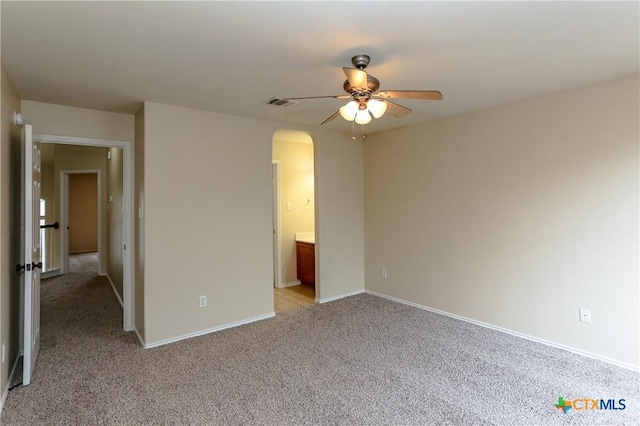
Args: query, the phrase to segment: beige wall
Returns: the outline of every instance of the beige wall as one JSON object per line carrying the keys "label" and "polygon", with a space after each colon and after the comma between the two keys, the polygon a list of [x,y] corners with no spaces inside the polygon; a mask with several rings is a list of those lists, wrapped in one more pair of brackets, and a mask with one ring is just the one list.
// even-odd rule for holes
{"label": "beige wall", "polygon": [[363,170],[363,142],[351,140],[348,136],[321,127],[310,130],[314,143],[315,179],[316,224],[315,234],[316,240],[316,298],[322,302],[343,294],[362,291],[364,287],[364,219]]}
{"label": "beige wall", "polygon": [[34,133],[53,135],[100,139],[133,142],[134,138],[134,115],[128,114],[114,113],[45,103],[23,100],[21,103],[26,122],[33,125]]}
{"label": "beige wall", "polygon": [[[270,220],[271,193],[270,177],[271,159],[269,126],[246,125],[252,120],[145,102],[145,196],[144,200],[145,300],[145,333],[147,344],[272,312],[273,308]],[[208,308],[198,308],[198,299],[202,295],[208,296]]]}
{"label": "beige wall", "polygon": [[[581,350],[637,367],[639,358],[638,257],[639,173],[639,87],[637,76],[552,94],[500,107],[371,136],[365,144],[366,272],[367,289]],[[591,309],[592,324],[579,323],[578,308]],[[388,268],[388,279],[381,278],[381,268]]]}
{"label": "beige wall", "polygon": [[[313,147],[311,138],[306,133],[298,132],[298,140],[288,140],[278,139],[279,132],[275,132],[273,143],[273,160],[278,160],[280,173],[280,205],[278,206],[280,217],[280,262],[281,266],[280,277],[280,282],[285,284],[297,281],[297,275],[295,241],[295,232],[311,232],[315,231],[314,172]],[[291,205],[291,210],[287,209],[287,203]]]}
{"label": "beige wall", "polygon": [[120,148],[109,148],[110,157],[107,161],[107,233],[107,273],[120,297],[121,301],[123,298],[123,233],[124,215],[123,204],[124,200],[123,187],[123,150]]}
{"label": "beige wall", "polygon": [[[281,126],[277,123],[145,102],[144,115],[144,278],[144,331],[146,344],[150,344],[273,312],[271,221],[271,143],[274,132]],[[318,241],[334,251],[333,255],[320,258],[321,293],[329,297],[363,289],[362,228],[362,180],[361,145],[355,145],[335,132],[322,130],[313,136],[318,146],[316,164],[317,169],[316,196],[326,194],[326,202],[318,206],[321,228],[316,230]],[[198,308],[199,295],[208,296],[208,308]]]}
{"label": "beige wall", "polygon": [[8,382],[9,375],[20,350],[19,323],[20,283],[18,274],[15,273],[15,266],[20,260],[20,186],[14,183],[20,181],[20,129],[13,125],[13,111],[20,111],[20,102],[19,95],[2,62],[0,67],[1,91],[0,128],[0,308],[0,345],[6,348],[6,356],[0,367],[0,392],[4,397]]}
{"label": "beige wall", "polygon": [[97,191],[98,181],[96,173],[78,173],[69,176],[69,209],[68,213],[69,239],[69,253],[77,253],[94,252],[98,251],[98,195]]}

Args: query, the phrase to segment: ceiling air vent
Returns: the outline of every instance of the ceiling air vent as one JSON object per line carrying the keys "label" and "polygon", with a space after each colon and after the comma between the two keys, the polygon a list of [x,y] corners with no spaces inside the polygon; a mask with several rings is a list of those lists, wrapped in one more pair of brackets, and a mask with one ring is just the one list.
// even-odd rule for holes
{"label": "ceiling air vent", "polygon": [[269,105],[272,105],[284,108],[288,108],[296,104],[298,104],[298,102],[284,99],[276,97],[272,97],[272,98],[266,101],[265,103]]}

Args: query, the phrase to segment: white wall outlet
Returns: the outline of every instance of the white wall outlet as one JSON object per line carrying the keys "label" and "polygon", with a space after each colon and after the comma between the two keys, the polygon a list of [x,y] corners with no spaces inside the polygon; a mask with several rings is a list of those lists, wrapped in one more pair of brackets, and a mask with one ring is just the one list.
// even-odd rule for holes
{"label": "white wall outlet", "polygon": [[382,268],[381,273],[382,278],[387,279],[388,277],[388,272],[386,268]]}
{"label": "white wall outlet", "polygon": [[591,323],[591,313],[589,309],[583,308],[579,308],[580,321],[582,322]]}
{"label": "white wall outlet", "polygon": [[199,307],[202,308],[207,306],[207,296],[205,295],[199,297]]}
{"label": "white wall outlet", "polygon": [[3,343],[2,346],[2,361],[0,362],[4,363],[6,359],[6,344]]}

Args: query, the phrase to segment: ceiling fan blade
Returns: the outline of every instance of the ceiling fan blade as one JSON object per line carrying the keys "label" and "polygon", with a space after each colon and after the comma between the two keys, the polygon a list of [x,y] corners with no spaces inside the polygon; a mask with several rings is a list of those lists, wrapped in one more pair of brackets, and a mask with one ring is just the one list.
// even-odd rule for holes
{"label": "ceiling fan blade", "polygon": [[365,71],[358,69],[343,67],[343,70],[349,82],[352,87],[358,90],[366,90],[368,85],[367,82],[367,74]]}
{"label": "ceiling fan blade", "polygon": [[327,96],[319,96],[299,97],[287,97],[282,99],[285,100],[296,100],[315,99],[329,98],[340,99],[344,99],[351,98],[351,95],[329,95]]}
{"label": "ceiling fan blade", "polygon": [[402,117],[412,112],[412,110],[387,99],[383,101],[387,103],[387,112],[392,115],[396,117]]}
{"label": "ceiling fan blade", "polygon": [[337,111],[321,123],[321,125],[322,125],[331,121],[340,115],[340,111],[339,110]]}
{"label": "ceiling fan blade", "polygon": [[380,91],[374,95],[385,99],[392,98],[416,99],[435,100],[442,100],[443,98],[442,93],[438,91],[430,91],[420,90],[416,91],[404,90],[388,90],[384,91]]}

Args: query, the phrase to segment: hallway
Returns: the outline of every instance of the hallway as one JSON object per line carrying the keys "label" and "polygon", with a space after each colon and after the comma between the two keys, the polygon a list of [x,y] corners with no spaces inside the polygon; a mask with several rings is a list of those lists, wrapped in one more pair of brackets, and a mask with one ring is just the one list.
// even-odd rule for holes
{"label": "hallway", "polygon": [[55,346],[63,342],[71,342],[68,349],[72,352],[75,341],[99,335],[111,335],[115,330],[122,331],[122,311],[107,277],[98,275],[98,253],[90,253],[74,254],[69,256],[69,266],[67,274],[42,280],[41,285],[41,351],[40,356],[44,356],[51,346]]}
{"label": "hallway", "polygon": [[[55,417],[63,413],[74,412],[78,396],[85,395],[88,405],[81,410],[93,409],[91,404],[94,384],[96,377],[107,377],[124,383],[125,377],[119,377],[117,364],[112,363],[125,348],[139,347],[134,334],[122,331],[122,310],[106,277],[97,275],[98,257],[97,252],[69,255],[69,268],[67,274],[42,280],[41,285],[41,319],[40,350],[31,385],[24,387],[20,385],[10,391],[3,411],[2,424],[30,424],[27,418],[17,421],[13,414],[23,415],[34,410]],[[17,373],[12,385],[21,384],[21,368]],[[36,400],[38,407],[32,406]]]}

